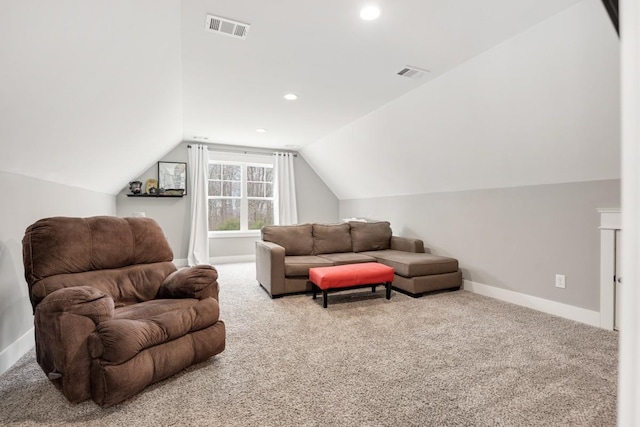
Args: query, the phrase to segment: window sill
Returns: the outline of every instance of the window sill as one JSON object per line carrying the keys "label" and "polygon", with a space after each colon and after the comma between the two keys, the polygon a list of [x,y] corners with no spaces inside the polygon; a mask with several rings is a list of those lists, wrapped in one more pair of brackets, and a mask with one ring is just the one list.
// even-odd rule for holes
{"label": "window sill", "polygon": [[209,232],[208,235],[209,239],[227,238],[255,237],[258,238],[261,236],[260,230],[252,230],[248,231],[217,231]]}

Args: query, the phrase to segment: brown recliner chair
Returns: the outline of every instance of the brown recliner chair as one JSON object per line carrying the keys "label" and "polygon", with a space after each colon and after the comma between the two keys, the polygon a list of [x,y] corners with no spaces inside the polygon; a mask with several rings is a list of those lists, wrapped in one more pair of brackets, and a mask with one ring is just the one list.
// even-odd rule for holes
{"label": "brown recliner chair", "polygon": [[107,406],[119,403],[142,390],[148,385],[166,378],[195,363],[201,362],[223,351],[225,346],[225,325],[219,318],[217,270],[207,265],[177,270],[172,261],[173,255],[163,232],[154,220],[147,218],[92,217],[82,218],[55,217],[40,220],[27,228],[23,241],[23,255],[25,274],[35,315],[35,336],[37,361],[48,376],[71,402],[79,402],[91,398],[98,404]]}

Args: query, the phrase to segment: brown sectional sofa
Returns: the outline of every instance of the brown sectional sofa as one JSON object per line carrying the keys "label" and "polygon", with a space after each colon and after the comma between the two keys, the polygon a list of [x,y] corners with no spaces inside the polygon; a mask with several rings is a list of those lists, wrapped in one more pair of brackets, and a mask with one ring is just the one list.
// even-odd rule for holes
{"label": "brown sectional sofa", "polygon": [[309,280],[309,268],[368,262],[379,262],[395,268],[395,275],[392,288],[418,298],[426,292],[448,289],[456,289],[461,286],[462,276],[456,259],[425,254],[422,240],[393,236],[390,223],[385,221],[373,222],[352,221],[347,223],[335,224],[306,224],[286,226],[266,226],[262,228],[262,240],[256,242],[256,279],[272,298],[289,294],[308,292],[312,290]]}

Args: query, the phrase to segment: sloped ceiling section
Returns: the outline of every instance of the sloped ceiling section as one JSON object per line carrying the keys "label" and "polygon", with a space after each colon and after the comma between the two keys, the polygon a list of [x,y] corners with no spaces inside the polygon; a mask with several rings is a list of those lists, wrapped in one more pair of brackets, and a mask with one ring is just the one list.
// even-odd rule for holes
{"label": "sloped ceiling section", "polygon": [[[325,0],[321,1],[303,0],[190,0],[183,3],[184,139],[191,140],[194,136],[207,137],[209,142],[288,149],[287,145],[304,146],[323,137],[404,94],[416,89],[459,64],[578,2],[580,0],[401,0]],[[205,17],[208,13],[252,24],[245,41],[204,31]],[[378,4],[382,12],[379,20],[363,21],[359,16],[360,7],[368,3]],[[428,69],[430,73],[417,80],[399,77],[397,73],[408,65]],[[294,103],[283,101],[283,94],[294,91],[300,98]],[[255,128],[266,128],[268,132],[256,135]]]}
{"label": "sloped ceiling section", "polygon": [[0,55],[3,64],[0,68],[1,95],[0,100],[0,141],[1,147],[0,170],[115,195],[133,177],[137,175],[181,141],[182,127],[180,0],[137,0],[89,1],[7,0],[0,3]]}
{"label": "sloped ceiling section", "polygon": [[301,153],[340,199],[364,198],[410,194],[610,179],[620,178],[620,118],[619,41],[602,4],[596,0],[585,0],[511,39],[491,49],[356,121],[302,149]]}

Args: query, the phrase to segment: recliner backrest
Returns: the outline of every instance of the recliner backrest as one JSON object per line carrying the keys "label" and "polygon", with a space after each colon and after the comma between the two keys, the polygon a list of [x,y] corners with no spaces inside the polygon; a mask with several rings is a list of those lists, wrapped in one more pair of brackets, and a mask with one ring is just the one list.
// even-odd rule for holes
{"label": "recliner backrest", "polygon": [[[122,218],[106,216],[83,218],[57,217],[41,219],[27,228],[23,241],[23,258],[25,269],[25,278],[28,284],[34,307],[40,301],[32,295],[34,285],[46,278],[53,276],[123,268],[134,265],[171,262],[173,258],[173,253],[162,230],[154,220],[149,218]],[[146,275],[142,274],[139,281],[144,281]],[[118,300],[118,295],[114,295],[114,299]]]}

